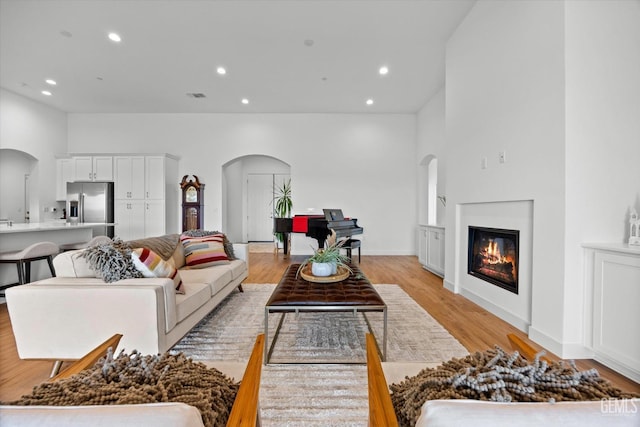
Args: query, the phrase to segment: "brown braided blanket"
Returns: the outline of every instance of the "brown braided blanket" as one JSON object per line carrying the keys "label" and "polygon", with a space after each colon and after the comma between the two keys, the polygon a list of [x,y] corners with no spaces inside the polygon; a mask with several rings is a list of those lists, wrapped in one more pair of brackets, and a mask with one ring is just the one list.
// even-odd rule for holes
{"label": "brown braided blanket", "polygon": [[121,352],[115,359],[110,348],[108,355],[93,367],[71,377],[34,387],[33,392],[16,401],[4,403],[10,405],[41,405],[60,406],[93,405],[138,404],[161,402],[182,402],[198,408],[205,426],[225,426],[238,390],[239,385],[217,370],[187,358],[182,354],[172,355],[168,353],[152,356],[143,356],[135,351],[129,356]]}
{"label": "brown braided blanket", "polygon": [[634,398],[640,395],[624,392],[614,387],[608,382],[600,377],[595,369],[579,372],[573,362],[562,361],[549,364],[539,359],[542,353],[530,364],[515,351],[511,356],[497,346],[494,350],[473,353],[462,359],[453,358],[436,368],[424,369],[413,377],[407,377],[401,383],[390,385],[391,398],[400,426],[414,426],[420,414],[421,407],[426,400],[447,399],[467,399],[506,402],[542,402],[599,400],[603,398]]}

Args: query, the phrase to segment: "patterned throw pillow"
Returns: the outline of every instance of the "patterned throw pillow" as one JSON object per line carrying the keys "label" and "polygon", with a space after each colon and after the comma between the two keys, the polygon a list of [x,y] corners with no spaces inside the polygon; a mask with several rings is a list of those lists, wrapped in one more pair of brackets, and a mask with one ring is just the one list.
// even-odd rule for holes
{"label": "patterned throw pillow", "polygon": [[153,277],[168,278],[173,280],[176,293],[181,294],[185,293],[184,287],[178,271],[169,263],[165,261],[156,253],[146,248],[138,248],[131,251],[132,260],[136,268],[141,272],[143,276],[153,278]]}
{"label": "patterned throw pillow", "polygon": [[224,249],[224,237],[221,233],[199,237],[191,237],[183,234],[180,238],[184,248],[186,265],[190,268],[202,268],[222,264],[229,264],[229,259]]}

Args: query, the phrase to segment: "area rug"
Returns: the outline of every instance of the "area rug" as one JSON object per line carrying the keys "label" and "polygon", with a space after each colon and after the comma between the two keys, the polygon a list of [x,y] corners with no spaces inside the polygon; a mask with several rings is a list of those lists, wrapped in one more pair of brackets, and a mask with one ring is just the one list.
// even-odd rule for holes
{"label": "area rug", "polygon": [[[269,364],[263,368],[260,395],[261,417],[264,426],[367,426],[367,387],[366,366],[349,364]],[[264,307],[275,285],[245,284],[243,293],[235,291],[195,327],[171,351],[182,352],[195,360],[212,361],[247,361],[257,334],[264,333]],[[274,360],[297,360],[308,363],[317,358],[325,360],[330,358],[338,362],[363,362],[365,358],[365,334],[367,327],[361,314],[345,313],[300,313],[287,315],[273,354]],[[387,360],[391,362],[424,362],[425,366],[468,355],[467,350],[397,285],[373,285],[388,306],[388,329]],[[380,343],[382,339],[382,313],[369,313],[368,318]],[[269,323],[272,334],[280,314],[270,314]]]}

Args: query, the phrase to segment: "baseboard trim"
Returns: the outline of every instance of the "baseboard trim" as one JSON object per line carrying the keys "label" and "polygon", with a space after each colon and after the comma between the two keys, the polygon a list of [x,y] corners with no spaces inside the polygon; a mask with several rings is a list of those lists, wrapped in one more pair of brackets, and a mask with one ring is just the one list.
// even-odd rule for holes
{"label": "baseboard trim", "polygon": [[556,340],[532,326],[529,327],[528,336],[532,341],[553,353],[562,359],[594,359],[594,352],[582,344],[576,343],[563,343]]}
{"label": "baseboard trim", "polygon": [[453,293],[457,293],[456,292],[455,284],[445,279],[443,281],[444,288],[448,290]]}
{"label": "baseboard trim", "polygon": [[517,328],[526,333],[529,328],[530,324],[529,322],[516,316],[487,300],[463,288],[460,293],[461,295],[475,303],[491,313]]}

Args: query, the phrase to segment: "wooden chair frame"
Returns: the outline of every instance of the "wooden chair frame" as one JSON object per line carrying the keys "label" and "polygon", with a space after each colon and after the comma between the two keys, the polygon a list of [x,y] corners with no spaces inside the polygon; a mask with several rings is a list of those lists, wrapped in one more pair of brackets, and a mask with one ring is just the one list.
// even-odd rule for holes
{"label": "wooden chair frame", "polygon": [[[227,427],[249,427],[260,426],[259,407],[259,392],[262,364],[262,357],[264,350],[264,334],[257,335],[257,337],[243,376],[242,380],[227,423]],[[115,334],[86,355],[82,358],[74,362],[67,368],[49,380],[50,382],[70,377],[71,376],[93,366],[98,360],[106,355],[109,348],[116,348],[122,336],[121,334]]]}

